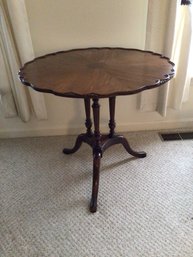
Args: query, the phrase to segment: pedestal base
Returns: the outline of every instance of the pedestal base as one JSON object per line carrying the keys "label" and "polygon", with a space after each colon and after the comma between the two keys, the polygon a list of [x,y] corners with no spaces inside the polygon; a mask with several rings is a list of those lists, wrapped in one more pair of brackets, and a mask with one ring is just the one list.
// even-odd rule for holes
{"label": "pedestal base", "polygon": [[146,153],[142,151],[134,151],[130,146],[127,140],[124,136],[120,135],[115,135],[111,137],[110,138],[108,134],[106,135],[101,135],[100,142],[96,149],[96,142],[95,137],[94,135],[90,136],[89,137],[86,133],[82,133],[84,134],[80,134],[77,138],[74,147],[70,149],[68,148],[64,148],[63,151],[64,154],[70,154],[74,153],[79,150],[83,142],[86,143],[92,147],[93,151],[93,155],[100,153],[102,158],[102,155],[106,149],[107,149],[111,146],[117,144],[122,144],[126,151],[133,156],[138,158],[142,158],[146,157]]}
{"label": "pedestal base", "polygon": [[99,182],[100,165],[100,161],[105,150],[111,146],[117,144],[122,144],[128,153],[135,157],[140,158],[144,158],[147,154],[144,152],[137,152],[132,149],[129,144],[127,140],[123,136],[115,134],[115,122],[114,118],[115,114],[115,97],[109,97],[109,105],[110,115],[109,126],[110,130],[108,135],[101,135],[99,127],[100,115],[100,107],[98,98],[92,98],[93,102],[92,106],[93,110],[94,126],[94,134],[92,131],[92,124],[90,110],[90,98],[85,98],[84,100],[85,106],[86,120],[85,124],[87,129],[87,132],[78,136],[75,144],[72,149],[63,149],[63,154],[71,154],[76,152],[80,147],[83,142],[89,144],[93,150],[93,175],[92,196],[90,206],[90,212],[96,212],[97,208],[97,202]]}
{"label": "pedestal base", "polygon": [[70,149],[64,148],[63,151],[64,154],[70,154],[74,153],[79,150],[83,142],[88,144],[89,145],[90,145],[93,150],[93,191],[91,200],[90,205],[90,210],[92,213],[96,212],[97,208],[97,200],[99,181],[100,161],[105,150],[109,148],[111,146],[117,144],[122,144],[126,151],[133,156],[138,158],[142,158],[146,157],[146,153],[142,151],[137,152],[132,149],[129,144],[125,137],[121,135],[114,135],[110,138],[109,135],[101,135],[100,139],[100,143],[98,146],[96,143],[96,139],[94,135],[89,135],[89,136],[85,133],[86,134],[81,134],[77,137],[76,142],[73,148]]}

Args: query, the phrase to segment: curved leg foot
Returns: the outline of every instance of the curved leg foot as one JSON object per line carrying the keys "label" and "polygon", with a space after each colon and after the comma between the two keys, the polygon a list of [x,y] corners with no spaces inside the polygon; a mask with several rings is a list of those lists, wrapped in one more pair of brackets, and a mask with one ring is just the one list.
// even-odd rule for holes
{"label": "curved leg foot", "polygon": [[93,166],[93,181],[92,192],[92,196],[90,204],[90,212],[94,213],[95,211],[96,213],[97,207],[97,198],[98,194],[99,180],[100,164],[101,155],[100,153],[96,153],[95,155],[94,153]]}
{"label": "curved leg foot", "polygon": [[78,136],[75,143],[74,147],[72,149],[66,148],[63,149],[63,153],[66,154],[70,154],[74,153],[79,150],[80,146],[81,148],[82,143],[84,140],[85,135],[83,134],[82,134]]}
{"label": "curved leg foot", "polygon": [[133,150],[130,146],[127,140],[125,140],[127,139],[123,137],[119,137],[121,138],[121,143],[129,154],[133,155],[133,156],[138,158],[142,158],[146,157],[146,153],[144,151],[140,151],[138,152]]}

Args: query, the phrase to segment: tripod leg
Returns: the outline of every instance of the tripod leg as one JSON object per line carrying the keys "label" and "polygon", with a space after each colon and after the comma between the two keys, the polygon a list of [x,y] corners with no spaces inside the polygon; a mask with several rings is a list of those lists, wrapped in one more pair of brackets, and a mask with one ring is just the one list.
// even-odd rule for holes
{"label": "tripod leg", "polygon": [[100,113],[100,106],[98,102],[98,98],[94,98],[92,108],[93,108],[94,124],[95,131],[94,132],[94,138],[95,140],[93,148],[93,179],[92,192],[92,196],[90,204],[90,211],[92,212],[96,212],[97,208],[97,201],[99,182],[100,164],[100,160],[102,156],[101,143],[101,136],[99,127]]}
{"label": "tripod leg", "polygon": [[127,152],[133,156],[138,158],[142,158],[146,157],[146,153],[144,151],[140,151],[138,152],[133,150],[130,146],[127,140],[122,136],[118,136],[121,144],[123,145]]}
{"label": "tripod leg", "polygon": [[63,151],[64,154],[70,154],[74,153],[79,150],[80,146],[81,148],[82,142],[85,140],[83,140],[85,136],[85,134],[81,134],[77,137],[74,147],[70,149],[71,148],[64,148]]}
{"label": "tripod leg", "polygon": [[92,192],[92,196],[90,204],[90,210],[92,213],[96,212],[97,208],[97,200],[98,194],[99,180],[100,164],[101,154],[99,153],[97,154],[95,154],[93,160],[93,179]]}

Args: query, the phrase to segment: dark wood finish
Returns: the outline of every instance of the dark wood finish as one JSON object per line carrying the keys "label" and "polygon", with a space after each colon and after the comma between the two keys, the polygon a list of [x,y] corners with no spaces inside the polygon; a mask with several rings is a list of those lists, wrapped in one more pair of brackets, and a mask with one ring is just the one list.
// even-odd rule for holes
{"label": "dark wood finish", "polygon": [[85,104],[85,108],[86,118],[85,125],[87,129],[87,134],[88,136],[92,136],[92,128],[91,130],[92,126],[91,116],[90,109],[90,98],[85,98],[84,100]]}
{"label": "dark wood finish", "polygon": [[102,151],[100,146],[101,142],[100,143],[101,137],[99,125],[100,115],[100,110],[99,99],[94,97],[92,106],[93,110],[94,127],[95,128],[94,133],[95,140],[95,144],[93,150],[93,154],[97,153],[98,151],[101,155],[102,153]]}
{"label": "dark wood finish", "polygon": [[[123,146],[127,152],[133,156],[138,158],[142,158],[146,157],[146,153],[142,151],[140,151],[138,152],[133,150],[127,141],[127,140],[124,136],[115,134],[111,139],[109,136],[109,134],[105,135],[106,134],[102,134],[100,140],[99,149],[102,157],[104,152],[110,147],[116,144],[120,144],[123,145]],[[74,153],[79,150],[83,142],[86,143],[92,147],[90,148],[94,149],[96,145],[96,139],[94,135],[93,135],[90,137],[88,137],[87,133],[82,133],[84,134],[80,134],[77,138],[74,147],[69,149],[68,148],[64,148],[63,153],[67,154],[71,154]],[[95,151],[93,149],[93,155],[96,151],[97,153],[96,149]]]}
{"label": "dark wood finish", "polygon": [[99,181],[100,162],[101,156],[99,152],[98,152],[94,154],[93,161],[93,178],[92,191],[92,195],[90,205],[90,212],[94,213],[95,211],[96,213],[97,207],[97,199],[98,195]]}
{"label": "dark wood finish", "polygon": [[87,134],[81,134],[77,137],[74,147],[72,149],[64,148],[63,151],[64,154],[71,154],[76,152],[77,151],[78,151],[82,144],[82,142],[87,142],[87,137],[88,137],[88,144],[90,144],[89,142],[90,142],[89,138],[91,138],[87,136]]}
{"label": "dark wood finish", "polygon": [[110,115],[109,126],[110,130],[109,135],[110,138],[114,136],[115,128],[116,124],[115,121],[114,117],[115,119],[115,102],[116,98],[114,97],[110,97],[109,100],[109,111]]}
{"label": "dark wood finish", "polygon": [[94,128],[94,136],[93,155],[93,179],[92,196],[90,206],[90,211],[92,212],[96,212],[97,208],[98,186],[99,188],[99,174],[100,164],[100,160],[102,156],[101,141],[101,136],[99,124],[100,124],[100,110],[99,99],[94,97],[92,106],[93,110]]}
{"label": "dark wood finish", "polygon": [[[88,133],[88,128],[87,123],[85,123],[87,130],[87,132],[78,136],[75,145],[72,149],[63,149],[63,153],[68,154],[75,153],[79,149],[83,142],[91,146],[93,150],[93,176],[92,195],[90,205],[90,210],[93,214],[97,209],[97,203],[99,183],[100,161],[103,155],[104,151],[113,145],[118,144],[122,144],[126,151],[133,156],[138,158],[142,158],[146,157],[146,153],[142,151],[140,152],[134,151],[130,146],[127,140],[123,136],[114,134],[115,124],[114,116],[115,114],[115,97],[111,97],[113,98],[109,98],[110,116],[110,120],[109,125],[110,129],[110,133],[106,135],[101,135],[99,126],[100,122],[100,107],[98,98],[94,98],[92,106],[93,110],[94,126],[94,133]],[[85,103],[85,108],[87,117],[86,121],[90,117],[90,113],[89,108],[91,103],[87,100]],[[90,124],[89,127],[90,129]]]}
{"label": "dark wood finish", "polygon": [[19,73],[19,76],[22,83],[33,88],[38,91],[52,93],[60,96],[84,98],[87,97],[109,97],[119,95],[125,95],[134,94],[144,90],[160,86],[172,78],[174,74],[173,65],[174,65],[168,58],[152,52],[135,49],[113,48],[90,48],[88,49],[77,49],[50,54],[37,58],[30,62],[26,63]]}
{"label": "dark wood finish", "polygon": [[[174,64],[167,58],[155,53],[134,49],[112,48],[90,48],[88,49],[78,49],[54,53],[37,58],[30,62],[26,63],[19,73],[19,76],[22,83],[33,88],[38,91],[51,93],[56,95],[68,97],[84,98],[86,119],[85,123],[86,129],[86,133],[80,134],[77,138],[74,147],[70,149],[64,148],[62,153],[69,154],[75,153],[81,146],[83,142],[91,146],[93,153],[93,176],[92,195],[90,205],[90,212],[96,212],[97,208],[98,188],[99,188],[100,162],[104,152],[111,146],[117,144],[122,144],[126,151],[133,156],[139,158],[145,158],[146,152],[136,152],[130,146],[127,140],[123,136],[115,134],[115,105],[116,95],[128,95],[137,93],[144,90],[160,86],[172,78],[174,74],[173,68]],[[109,134],[103,136],[100,132],[100,111],[99,98],[109,97],[109,111],[110,115],[109,124]],[[91,109],[91,98],[93,102],[92,106],[94,123],[94,133],[92,132]]]}

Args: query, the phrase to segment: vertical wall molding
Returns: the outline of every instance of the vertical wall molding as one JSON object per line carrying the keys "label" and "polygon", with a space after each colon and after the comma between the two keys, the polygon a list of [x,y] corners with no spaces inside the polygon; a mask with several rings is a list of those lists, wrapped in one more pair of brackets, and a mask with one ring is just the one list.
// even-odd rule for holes
{"label": "vertical wall molding", "polygon": [[[6,1],[10,19],[12,26],[17,47],[19,54],[20,59],[22,64],[34,58],[34,53],[31,36],[29,26],[27,12],[24,0],[8,0]],[[47,119],[47,112],[44,98],[43,94],[34,91],[28,88],[31,99],[33,109],[36,116],[38,120]]]}

